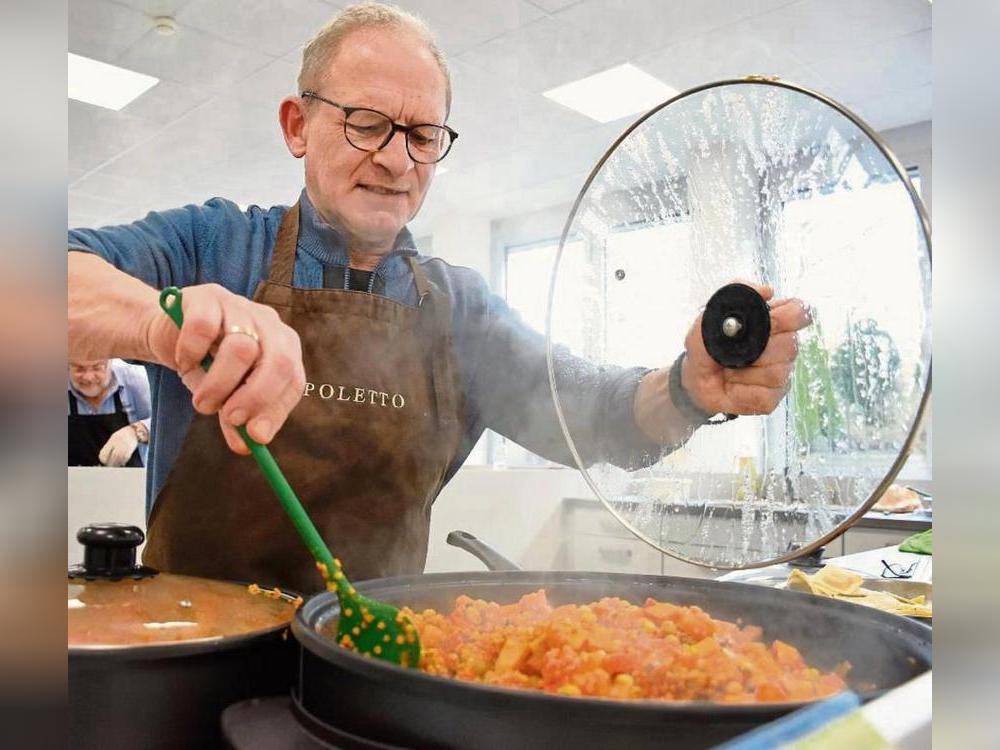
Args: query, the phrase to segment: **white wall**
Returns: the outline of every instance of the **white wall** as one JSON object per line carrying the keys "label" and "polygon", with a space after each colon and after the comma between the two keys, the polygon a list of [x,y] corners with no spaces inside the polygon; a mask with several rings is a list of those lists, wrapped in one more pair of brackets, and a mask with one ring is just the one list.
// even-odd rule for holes
{"label": "white wall", "polygon": [[490,218],[471,214],[464,214],[456,212],[446,218],[437,218],[432,228],[433,254],[453,265],[469,267],[479,272],[488,282],[491,278],[490,250]]}
{"label": "white wall", "polygon": [[432,514],[431,535],[426,572],[442,572],[454,570],[483,570],[484,566],[468,553],[447,545],[444,540],[450,531],[459,530],[470,532],[525,569],[557,569],[562,567],[563,546],[567,541],[562,532],[562,499],[566,497],[592,497],[592,493],[577,470],[564,468],[494,469],[486,467],[468,467],[460,470],[436,501]]}
{"label": "white wall", "polygon": [[93,523],[112,522],[136,525],[145,531],[145,468],[68,467],[67,521],[68,541],[68,563],[73,564],[82,561],[83,548],[76,540],[76,532],[83,526]]}

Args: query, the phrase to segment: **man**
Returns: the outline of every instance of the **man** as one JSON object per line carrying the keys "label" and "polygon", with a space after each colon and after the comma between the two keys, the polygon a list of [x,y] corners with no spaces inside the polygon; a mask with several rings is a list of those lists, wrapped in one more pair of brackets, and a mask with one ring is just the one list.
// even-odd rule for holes
{"label": "man", "polygon": [[[316,589],[321,583],[308,554],[253,465],[234,426],[270,447],[323,535],[354,579],[420,572],[425,562],[431,505],[487,426],[552,460],[572,464],[551,402],[543,337],[525,326],[473,271],[418,254],[405,225],[417,212],[456,134],[446,125],[451,99],[447,68],[425,25],[387,5],[362,5],[345,9],[305,47],[298,94],[280,102],[279,118],[289,152],[304,161],[305,187],[296,206],[242,211],[224,199],[148,216],[131,226],[71,232],[70,253],[70,341],[76,356],[118,355],[157,363],[152,382],[157,404],[147,499],[151,506],[146,563],[176,572]],[[575,385],[563,395],[563,407],[588,461],[607,460],[630,469],[649,464],[686,439],[709,414],[770,412],[784,395],[795,350],[795,331],[809,322],[800,303],[773,303],[771,341],[757,365],[740,371],[724,370],[708,357],[694,326],[674,370],[679,376],[671,397],[669,370],[601,369],[562,352],[556,365]],[[157,288],[183,286],[184,327],[179,333],[158,307]],[[197,365],[208,352],[216,359],[207,375]]]}
{"label": "man", "polygon": [[149,438],[150,392],[148,380],[144,368],[117,360],[100,359],[91,361],[74,361],[69,364],[68,416],[68,457],[70,466],[140,467],[144,465]]}

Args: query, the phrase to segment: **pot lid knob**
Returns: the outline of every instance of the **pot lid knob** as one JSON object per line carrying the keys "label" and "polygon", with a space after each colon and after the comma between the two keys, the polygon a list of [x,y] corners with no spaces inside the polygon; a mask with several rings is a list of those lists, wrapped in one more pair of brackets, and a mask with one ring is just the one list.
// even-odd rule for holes
{"label": "pot lid knob", "polygon": [[747,367],[757,360],[767,345],[771,328],[769,307],[761,295],[747,284],[733,283],[725,286],[714,293],[707,303],[702,319],[701,329],[705,347],[714,360],[724,367],[734,368]]}
{"label": "pot lid knob", "polygon": [[144,534],[138,526],[112,523],[99,523],[82,527],[77,533],[77,540],[85,547],[83,564],[71,567],[68,572],[70,578],[121,580],[125,578],[139,579],[154,576],[159,572],[150,567],[136,564],[136,549],[144,540]]}

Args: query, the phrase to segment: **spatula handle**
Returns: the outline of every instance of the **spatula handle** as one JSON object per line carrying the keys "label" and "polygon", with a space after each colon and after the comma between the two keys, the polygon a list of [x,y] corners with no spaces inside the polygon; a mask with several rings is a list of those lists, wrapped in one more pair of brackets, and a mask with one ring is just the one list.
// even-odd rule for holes
{"label": "spatula handle", "polygon": [[[236,429],[253,456],[262,472],[303,541],[317,562],[323,563],[327,570],[327,581],[345,589],[350,587],[343,577],[334,577],[338,569],[328,548],[267,447],[259,443],[249,436],[244,425],[239,425]],[[183,324],[182,293],[175,287],[166,287],[160,294],[160,306],[180,329]],[[213,361],[211,355],[206,355],[201,364],[202,369],[208,371]]]}

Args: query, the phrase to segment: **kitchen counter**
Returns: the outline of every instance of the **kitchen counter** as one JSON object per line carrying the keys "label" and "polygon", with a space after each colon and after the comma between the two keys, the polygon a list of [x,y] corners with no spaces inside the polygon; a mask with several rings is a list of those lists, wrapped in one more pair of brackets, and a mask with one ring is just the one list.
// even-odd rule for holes
{"label": "kitchen counter", "polygon": [[[665,574],[709,577],[715,574],[709,569],[703,569],[662,555],[632,534],[594,496],[586,497],[581,494],[565,497],[562,502],[564,548],[559,566],[570,569],[609,570],[620,572]],[[914,513],[890,514],[879,512],[868,512],[841,535],[827,543],[825,550],[828,559],[897,545],[907,537],[932,526],[931,512],[922,510]],[[776,514],[772,517],[779,523],[794,523],[801,514],[790,510],[783,515]],[[691,511],[701,513],[701,506],[691,506]],[[672,513],[672,519],[684,518]]]}
{"label": "kitchen counter", "polygon": [[907,532],[911,534],[926,530],[932,527],[932,512],[927,510],[921,510],[909,513],[887,513],[879,511],[870,511],[857,521],[852,528],[864,528],[895,529]]}
{"label": "kitchen counter", "polygon": [[[863,527],[912,529],[913,533],[930,528],[932,524],[932,511],[924,509],[908,513],[890,513],[879,511],[869,511],[854,525]],[[604,506],[600,499],[592,497],[567,497],[562,501],[568,506],[587,507]],[[771,509],[776,516],[801,514],[800,510],[790,507],[783,508],[779,507]],[[723,514],[732,507],[730,502],[720,502],[714,510],[715,514]],[[701,513],[704,506],[698,503],[692,503],[688,506],[691,513]],[[636,497],[636,503],[644,502],[643,498]]]}
{"label": "kitchen counter", "polygon": [[[932,555],[900,552],[895,545],[842,556],[824,558],[825,563],[857,572],[869,578],[880,578],[883,569],[882,559],[894,565],[908,566],[912,563],[916,563],[911,581],[932,583]],[[766,579],[787,578],[793,568],[787,564],[782,564],[753,569],[733,571],[718,577],[719,581],[748,581],[754,578]],[[801,568],[808,573],[816,572],[813,568]]]}
{"label": "kitchen counter", "polygon": [[[911,534],[926,530],[932,527],[932,511],[924,509],[908,513],[888,513],[880,511],[870,511],[861,517],[851,528],[867,528],[885,530],[897,530]],[[567,497],[563,501],[567,508],[579,507],[583,508],[604,507],[601,501],[593,497]],[[774,518],[796,518],[802,515],[799,510],[789,509],[773,509]],[[730,506],[728,502],[715,509],[715,515],[723,515]],[[703,505],[691,504],[690,513],[702,513]]]}

